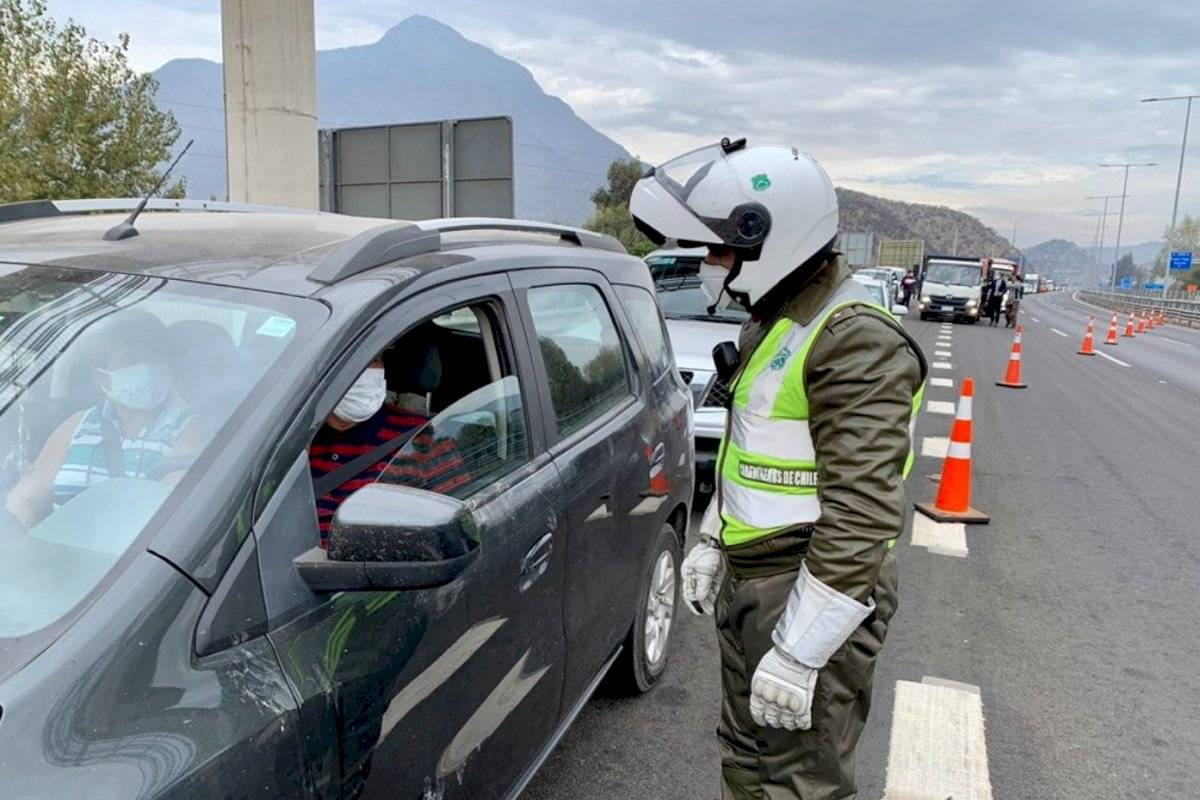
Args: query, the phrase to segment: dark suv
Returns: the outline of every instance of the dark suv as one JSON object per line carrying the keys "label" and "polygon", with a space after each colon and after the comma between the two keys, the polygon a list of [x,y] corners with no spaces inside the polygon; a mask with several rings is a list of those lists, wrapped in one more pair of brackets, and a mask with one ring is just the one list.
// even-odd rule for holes
{"label": "dark suv", "polygon": [[[675,370],[647,268],[612,239],[572,228],[504,220],[457,219],[412,223],[190,202],[155,201],[134,225],[104,239],[129,204],[121,200],[0,205],[0,794],[7,798],[480,798],[518,795],[601,681],[633,693],[651,689],[665,669],[693,476],[690,394]],[[363,376],[371,393],[387,391],[378,412],[355,396]]]}

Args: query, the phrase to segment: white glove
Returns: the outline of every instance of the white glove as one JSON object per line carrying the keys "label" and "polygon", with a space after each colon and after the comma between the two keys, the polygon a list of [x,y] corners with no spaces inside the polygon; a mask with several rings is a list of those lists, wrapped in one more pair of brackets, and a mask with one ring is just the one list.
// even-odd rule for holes
{"label": "white glove", "polygon": [[818,670],[807,667],[784,653],[777,647],[773,647],[761,660],[752,678],[750,701],[751,716],[757,725],[790,730],[808,730],[811,726],[811,711]]}
{"label": "white glove", "polygon": [[716,598],[723,580],[725,567],[719,541],[721,524],[717,509],[718,503],[715,496],[710,502],[701,521],[699,542],[686,556],[681,567],[682,593],[690,609],[697,615],[710,615],[714,613]]}

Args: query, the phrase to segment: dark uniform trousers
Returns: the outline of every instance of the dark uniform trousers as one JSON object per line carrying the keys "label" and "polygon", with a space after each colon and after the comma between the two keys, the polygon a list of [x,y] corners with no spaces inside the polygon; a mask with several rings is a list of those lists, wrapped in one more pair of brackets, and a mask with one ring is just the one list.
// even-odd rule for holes
{"label": "dark uniform trousers", "polygon": [[874,665],[897,605],[897,564],[890,550],[884,556],[873,596],[876,608],[818,674],[812,709],[812,728],[804,732],[756,726],[750,714],[750,682],[759,662],[773,645],[772,632],[782,614],[799,571],[800,558],[807,543],[787,536],[750,546],[759,553],[745,553],[744,560],[728,550],[728,570],[717,601],[715,613],[722,663],[723,702],[718,734],[721,749],[723,797],[727,800],[838,800],[855,797],[854,751],[870,710]]}

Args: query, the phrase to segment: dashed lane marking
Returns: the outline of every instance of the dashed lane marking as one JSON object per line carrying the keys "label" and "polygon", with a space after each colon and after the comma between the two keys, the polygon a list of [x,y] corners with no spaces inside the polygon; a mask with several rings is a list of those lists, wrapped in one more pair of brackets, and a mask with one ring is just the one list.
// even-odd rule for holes
{"label": "dashed lane marking", "polygon": [[953,386],[953,379],[949,378],[931,377],[929,379],[930,385],[937,387],[952,388]]}
{"label": "dashed lane marking", "polygon": [[1131,366],[1128,363],[1116,358],[1109,355],[1098,349],[1093,351],[1098,355],[1121,366],[1126,367]]}
{"label": "dashed lane marking", "polygon": [[949,445],[949,437],[924,437],[922,441],[921,451],[921,455],[939,458],[945,458],[947,454]]}
{"label": "dashed lane marking", "polygon": [[1177,340],[1171,338],[1166,336],[1161,336],[1157,337],[1164,340],[1178,345],[1185,346],[1190,348],[1196,346],[1190,343]]}
{"label": "dashed lane marking", "polygon": [[1036,323],[1040,323],[1040,321],[1038,318],[1034,317],[1030,317],[1031,320]]}
{"label": "dashed lane marking", "polygon": [[931,413],[938,414],[953,415],[955,412],[955,403],[947,401],[939,401],[929,400],[927,404],[926,410]]}
{"label": "dashed lane marking", "polygon": [[1063,337],[1068,337],[1068,334],[1061,331],[1056,328],[1051,327],[1051,331],[1056,334]]}
{"label": "dashed lane marking", "polygon": [[993,800],[988,764],[981,692],[978,687],[925,676],[921,682],[897,681],[884,797],[890,800]]}
{"label": "dashed lane marking", "polygon": [[912,536],[912,545],[927,548],[934,553],[956,557],[967,557],[969,553],[966,540],[964,523],[944,523],[938,522],[917,512],[913,515]]}
{"label": "dashed lane marking", "polygon": [[935,350],[934,353],[935,356],[948,358],[952,356],[952,351],[946,350]]}
{"label": "dashed lane marking", "polygon": [[936,361],[932,363],[931,368],[936,369],[949,370],[953,368],[951,362],[940,361]]}

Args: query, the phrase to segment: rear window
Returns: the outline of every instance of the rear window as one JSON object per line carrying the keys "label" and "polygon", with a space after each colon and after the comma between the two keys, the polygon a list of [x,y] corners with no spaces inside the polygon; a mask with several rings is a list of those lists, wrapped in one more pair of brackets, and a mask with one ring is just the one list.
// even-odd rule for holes
{"label": "rear window", "polygon": [[313,302],[216,287],[176,283],[150,277],[74,270],[0,265],[0,536],[6,550],[0,561],[0,638],[22,637],[54,623],[97,587],[132,546],[173,491],[191,477],[195,463],[219,437],[218,432],[292,347],[325,315]]}

